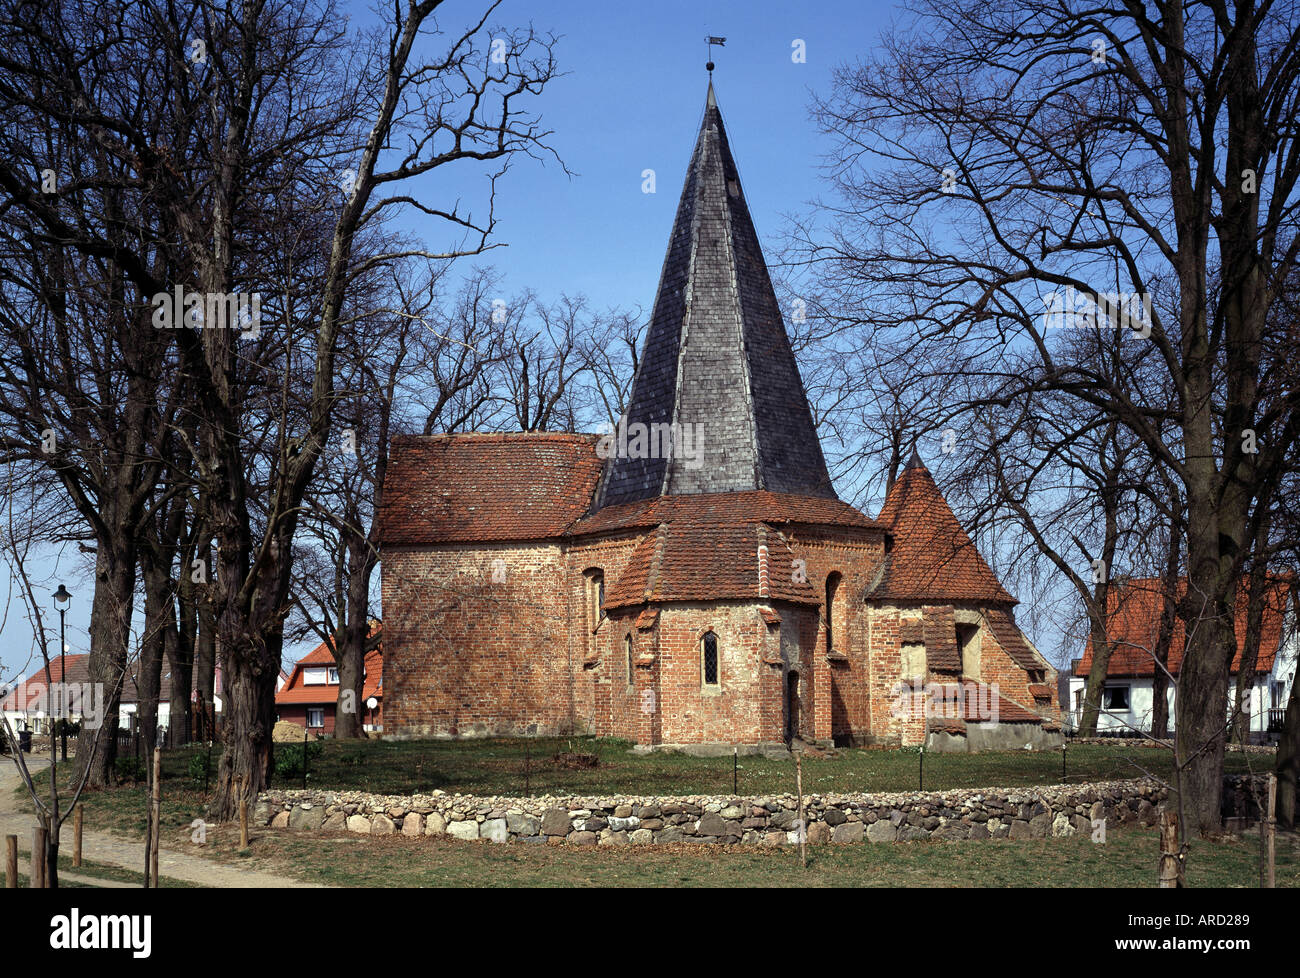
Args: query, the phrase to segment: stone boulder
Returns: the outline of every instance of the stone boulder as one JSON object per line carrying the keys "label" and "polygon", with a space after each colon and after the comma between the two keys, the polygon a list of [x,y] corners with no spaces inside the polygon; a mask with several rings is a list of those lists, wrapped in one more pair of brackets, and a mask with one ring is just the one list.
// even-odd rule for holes
{"label": "stone boulder", "polygon": [[446,834],[455,838],[468,840],[479,838],[479,824],[473,820],[468,819],[466,820],[450,822],[446,828]]}

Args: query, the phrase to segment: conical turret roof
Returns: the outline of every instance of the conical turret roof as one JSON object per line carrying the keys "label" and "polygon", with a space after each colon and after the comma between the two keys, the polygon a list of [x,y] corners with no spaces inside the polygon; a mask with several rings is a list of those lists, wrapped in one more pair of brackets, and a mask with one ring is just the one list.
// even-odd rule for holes
{"label": "conical turret roof", "polygon": [[[711,82],[704,114],[676,214],[645,344],[622,428],[613,438],[594,509],[663,496],[760,490],[835,498],[807,399],[741,185]],[[688,435],[671,451],[648,451],[654,440],[637,445],[638,426]]]}

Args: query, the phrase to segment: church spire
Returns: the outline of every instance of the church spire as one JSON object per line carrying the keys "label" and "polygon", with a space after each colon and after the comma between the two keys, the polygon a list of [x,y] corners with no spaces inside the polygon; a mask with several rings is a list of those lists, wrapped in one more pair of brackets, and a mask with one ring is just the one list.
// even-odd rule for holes
{"label": "church spire", "polygon": [[[607,460],[596,508],[666,495],[762,490],[835,498],[799,373],[741,185],[711,80],[704,114],[673,225],[648,332],[616,451]],[[680,433],[679,445],[673,452],[636,451],[637,425]]]}

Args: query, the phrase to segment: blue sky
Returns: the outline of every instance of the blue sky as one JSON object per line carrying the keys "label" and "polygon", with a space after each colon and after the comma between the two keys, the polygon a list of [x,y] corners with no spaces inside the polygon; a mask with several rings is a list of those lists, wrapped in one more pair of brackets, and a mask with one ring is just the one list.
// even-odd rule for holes
{"label": "blue sky", "polygon": [[[500,194],[499,238],[509,245],[480,259],[505,273],[509,289],[532,287],[548,298],[563,292],[587,294],[597,306],[641,307],[648,316],[680,190],[704,106],[707,79],[705,35],[726,36],[726,47],[714,50],[714,84],[757,229],[767,242],[780,232],[784,217],[824,190],[817,169],[826,146],[807,115],[810,90],[826,91],[835,65],[867,52],[892,14],[892,4],[831,2],[805,6],[773,2],[659,2],[652,5],[576,2],[506,3],[501,9],[505,24],[531,19],[537,29],[562,35],[556,52],[563,72],[537,102],[547,128],[554,129],[553,145],[575,176],[569,179],[554,161],[545,166],[525,161],[510,172]],[[643,170],[655,170],[657,193],[641,192]],[[804,41],[807,63],[792,62],[794,40]]]}
{"label": "blue sky", "polygon": [[[496,21],[508,26],[532,23],[539,32],[561,35],[556,51],[562,73],[532,105],[555,135],[549,140],[574,175],[569,177],[556,163],[518,162],[499,186],[497,239],[508,246],[462,263],[462,273],[476,262],[493,265],[503,274],[506,293],[532,288],[545,300],[583,292],[599,307],[639,308],[648,317],[685,171],[701,119],[707,85],[705,36],[726,36],[726,47],[714,49],[714,84],[754,221],[770,257],[785,219],[826,190],[818,169],[828,145],[808,117],[811,91],[826,92],[835,66],[866,54],[899,12],[895,5],[874,0],[797,5],[786,2],[666,2],[630,4],[578,0],[530,3],[506,0]],[[33,569],[51,592],[63,580],[75,596],[68,615],[68,641],[73,653],[85,652],[93,583],[86,560],[68,552]],[[10,679],[28,664],[32,633],[12,603],[0,650],[0,677]],[[468,202],[479,197],[484,177],[468,169],[414,186],[424,200],[443,207],[461,193]],[[457,0],[443,14],[449,28],[481,7],[477,2]],[[374,22],[366,3],[343,4],[359,25]],[[657,193],[642,193],[642,172],[654,169]],[[400,225],[417,235],[429,230],[410,217]],[[807,61],[793,61],[794,41],[802,41]],[[310,650],[310,644],[285,651],[293,659]],[[430,233],[428,245],[444,243]]]}

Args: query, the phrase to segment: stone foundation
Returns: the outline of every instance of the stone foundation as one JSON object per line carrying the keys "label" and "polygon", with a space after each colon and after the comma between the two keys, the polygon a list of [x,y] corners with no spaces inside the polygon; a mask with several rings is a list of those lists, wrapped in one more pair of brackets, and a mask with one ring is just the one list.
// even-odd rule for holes
{"label": "stone foundation", "polygon": [[[789,795],[740,798],[721,796],[561,798],[507,798],[458,795],[376,796],[360,792],[276,791],[260,794],[253,815],[254,824],[276,828],[355,832],[376,835],[436,835],[526,844],[642,845],[675,843],[785,845],[799,842],[797,800]],[[804,798],[808,843],[835,843],[1059,837],[1092,832],[1093,819],[1105,819],[1108,827],[1137,823],[1153,825],[1168,790],[1151,779],[1014,789],[960,789],[934,793],[811,795]]]}

